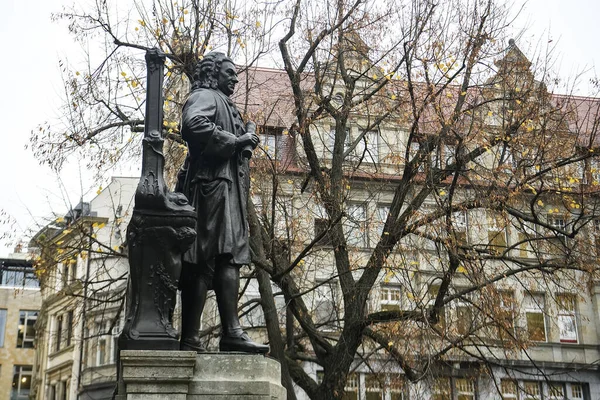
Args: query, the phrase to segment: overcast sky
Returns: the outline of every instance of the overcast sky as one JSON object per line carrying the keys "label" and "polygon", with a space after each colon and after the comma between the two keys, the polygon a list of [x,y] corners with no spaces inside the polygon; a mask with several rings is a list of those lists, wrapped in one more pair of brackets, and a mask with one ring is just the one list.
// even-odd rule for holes
{"label": "overcast sky", "polygon": [[[92,198],[100,183],[91,181],[91,175],[80,169],[78,160],[73,160],[58,177],[46,167],[39,166],[30,150],[25,150],[31,131],[38,124],[57,117],[62,87],[58,60],[73,58],[81,54],[78,45],[74,44],[65,25],[52,22],[50,16],[52,12],[60,11],[62,5],[73,3],[65,0],[0,0],[0,40],[4,58],[0,65],[0,73],[2,77],[2,95],[0,99],[0,115],[3,122],[3,141],[0,151],[1,188],[0,193],[0,210],[9,214],[16,222],[14,226],[0,223],[0,235],[9,230],[14,238],[19,238],[53,213],[64,214],[69,206],[65,199],[75,204],[82,195],[86,201]],[[600,11],[600,1],[596,0],[530,0],[512,26],[515,33],[527,28],[525,34],[517,43],[526,55],[545,46],[548,41],[556,47],[561,76],[568,77],[586,69],[586,74],[582,79],[585,93],[585,81],[600,72],[600,53],[599,34],[594,31]],[[0,258],[12,253],[12,244],[0,238]]]}

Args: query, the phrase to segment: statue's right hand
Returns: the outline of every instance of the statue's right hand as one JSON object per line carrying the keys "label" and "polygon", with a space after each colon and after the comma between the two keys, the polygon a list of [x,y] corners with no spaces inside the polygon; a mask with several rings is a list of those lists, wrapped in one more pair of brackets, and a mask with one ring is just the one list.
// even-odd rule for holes
{"label": "statue's right hand", "polygon": [[252,146],[250,147],[254,148],[257,146],[259,142],[259,138],[256,134],[252,133],[246,133],[240,136],[239,136],[237,140],[238,148],[243,148],[247,146]]}

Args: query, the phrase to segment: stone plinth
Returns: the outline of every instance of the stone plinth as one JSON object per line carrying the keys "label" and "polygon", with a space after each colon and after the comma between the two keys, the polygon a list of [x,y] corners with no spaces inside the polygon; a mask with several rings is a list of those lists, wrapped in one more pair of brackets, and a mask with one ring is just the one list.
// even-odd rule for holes
{"label": "stone plinth", "polygon": [[286,391],[281,384],[281,376],[280,365],[276,360],[260,355],[241,353],[206,353],[197,355],[195,367],[194,376],[190,384],[187,400],[286,400]]}
{"label": "stone plinth", "polygon": [[286,400],[286,391],[281,384],[280,364],[275,360],[262,355],[241,353],[210,353],[196,354],[195,352],[179,351],[123,350],[120,353],[120,371],[119,394],[115,400]]}
{"label": "stone plinth", "polygon": [[122,350],[120,354],[121,375],[118,400],[186,400],[189,384],[194,374],[194,368],[196,361],[196,353],[192,351],[164,351],[142,350]]}

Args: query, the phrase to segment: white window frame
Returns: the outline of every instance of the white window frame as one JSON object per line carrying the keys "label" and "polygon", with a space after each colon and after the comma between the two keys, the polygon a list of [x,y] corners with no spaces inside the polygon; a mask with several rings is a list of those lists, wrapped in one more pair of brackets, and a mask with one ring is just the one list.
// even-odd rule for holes
{"label": "white window frame", "polygon": [[[368,163],[375,164],[379,163],[379,135],[379,130],[371,130],[367,132],[361,130],[360,134],[362,137],[355,147],[354,151],[357,162],[364,153],[363,161]],[[365,145],[365,140],[366,142],[366,148]]]}
{"label": "white window frame", "polygon": [[386,306],[390,306],[389,310],[402,310],[402,297],[403,295],[401,286],[385,284],[380,286],[380,310],[385,311],[384,308]]}
{"label": "white window frame", "polygon": [[517,400],[519,395],[519,389],[518,382],[512,379],[501,379],[500,385],[502,400]]}
{"label": "white window frame", "polygon": [[366,203],[357,203],[349,202],[346,207],[347,211],[347,216],[344,223],[346,240],[348,245],[353,247],[364,248],[368,247],[368,237],[367,220]]}
{"label": "white window frame", "polygon": [[[567,293],[560,293],[555,296],[557,296],[557,304],[558,310],[557,317],[557,321],[559,328],[560,343],[567,343],[578,344],[578,333],[576,309],[576,295]],[[564,307],[566,301],[567,302],[571,303],[568,308]]]}
{"label": "white window frame", "polygon": [[[33,337],[29,337],[27,334],[27,327],[30,321],[37,321],[39,310],[19,310],[19,322],[17,336],[17,348],[34,348],[35,332],[35,322],[31,325],[33,328]],[[23,331],[21,346],[18,345],[19,335],[19,331]],[[23,324],[21,324],[21,319],[24,312],[24,317]],[[30,343],[30,346],[26,346],[25,343]],[[21,325],[23,326],[21,329]]]}
{"label": "white window frame", "polygon": [[[319,325],[319,329],[326,331],[335,331],[339,329],[338,298],[338,282],[335,280],[321,280],[317,279],[315,284],[319,285],[313,289],[313,307],[315,323]],[[320,318],[319,312],[329,312],[326,308],[330,307],[330,315],[324,316],[324,318]],[[326,306],[325,310],[320,310],[318,309]]]}
{"label": "white window frame", "polygon": [[454,378],[453,380],[454,386],[456,393],[457,398],[468,400],[475,400],[477,395],[476,390],[476,380],[473,378]]}
{"label": "white window frame", "polygon": [[530,336],[531,330],[530,332],[529,322],[527,316],[529,314],[541,314],[542,319],[544,328],[544,340],[535,340],[530,338],[530,340],[543,343],[548,341],[548,330],[547,328],[545,308],[546,307],[545,296],[544,294],[530,293],[524,295],[524,304],[525,316],[527,324],[527,331]]}

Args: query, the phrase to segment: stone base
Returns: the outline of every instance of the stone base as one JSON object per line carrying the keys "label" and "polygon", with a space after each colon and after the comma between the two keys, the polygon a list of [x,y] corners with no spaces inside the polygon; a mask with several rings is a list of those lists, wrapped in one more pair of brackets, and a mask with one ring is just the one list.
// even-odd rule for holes
{"label": "stone base", "polygon": [[204,353],[198,355],[194,352],[178,351],[124,350],[120,352],[121,372],[121,379],[119,383],[119,393],[115,400],[279,400],[286,400],[286,391],[281,384],[280,364],[275,360],[261,355],[242,353]]}
{"label": "stone base", "polygon": [[281,384],[281,377],[280,364],[275,360],[261,355],[242,353],[205,353],[197,355],[195,367],[194,376],[190,384],[187,400],[286,400],[286,391]]}
{"label": "stone base", "polygon": [[196,353],[191,351],[165,351],[143,350],[121,350],[120,355],[120,364],[121,372],[117,400],[186,400],[187,396],[189,383],[193,376],[196,359]]}

